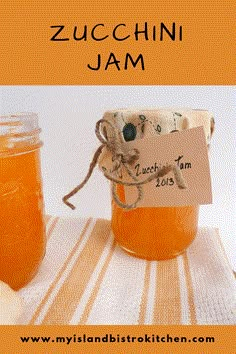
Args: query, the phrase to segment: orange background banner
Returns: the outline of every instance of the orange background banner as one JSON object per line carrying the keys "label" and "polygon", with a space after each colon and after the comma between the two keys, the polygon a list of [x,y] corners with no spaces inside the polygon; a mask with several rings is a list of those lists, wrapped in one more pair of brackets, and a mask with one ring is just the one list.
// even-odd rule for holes
{"label": "orange background banner", "polygon": [[[103,352],[116,353],[206,353],[226,353],[228,354],[235,353],[235,328],[232,326],[0,326],[1,340],[0,348],[2,353],[25,353],[99,353]],[[31,337],[39,338],[38,342],[33,342],[31,338],[23,342],[20,337],[24,338]],[[90,337],[100,337],[101,342],[91,342]],[[86,342],[80,342],[79,338],[83,339],[86,338]],[[112,342],[109,342],[111,337],[114,338]],[[127,341],[122,342],[123,336]],[[187,339],[186,343],[181,337]],[[49,338],[48,343],[44,338]],[[137,338],[143,338],[143,341]],[[134,341],[131,337],[135,337]]]}
{"label": "orange background banner", "polygon": [[[57,85],[116,85],[149,84],[192,85],[198,84],[203,85],[234,84],[235,74],[233,48],[234,32],[234,14],[233,1],[200,0],[196,1],[183,0],[179,1],[159,1],[155,0],[130,2],[126,0],[116,1],[58,1],[2,0],[0,6],[1,19],[0,26],[1,45],[0,58],[1,62],[0,71],[1,84],[6,85],[48,84]],[[163,41],[160,40],[161,33],[160,28],[162,22],[171,33],[173,22],[176,27],[176,37],[173,41],[166,31],[162,31]],[[50,40],[61,27],[51,28],[51,26],[65,26],[56,38],[70,38],[65,41],[54,41]],[[87,40],[74,41],[73,36],[75,28],[77,37],[81,37],[84,32],[84,26],[87,26]],[[135,39],[135,29],[142,32],[147,22],[147,39],[143,33],[137,35],[138,40]],[[115,40],[112,35],[114,28],[120,24],[115,33],[118,38],[131,37],[121,41]],[[109,36],[103,40],[97,41],[91,38],[91,30],[99,24],[94,30],[94,35],[98,38]],[[100,54],[101,65],[99,70],[91,70],[87,66],[96,67],[98,62],[98,54]],[[143,58],[143,63],[140,59],[135,67],[131,64],[138,59],[140,53]],[[183,29],[180,37],[180,25]],[[111,64],[115,60],[120,63]],[[110,63],[105,70],[108,60]],[[111,52],[115,55],[110,57]]]}

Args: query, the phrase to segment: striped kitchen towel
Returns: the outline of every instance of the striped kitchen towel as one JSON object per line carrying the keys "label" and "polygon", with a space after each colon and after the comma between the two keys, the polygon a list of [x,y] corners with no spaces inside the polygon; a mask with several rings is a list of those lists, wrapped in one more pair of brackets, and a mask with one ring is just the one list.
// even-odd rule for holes
{"label": "striped kitchen towel", "polygon": [[148,261],[132,257],[123,252],[114,241],[110,225],[110,221],[101,219],[92,219],[47,217],[47,235],[48,239],[46,255],[38,273],[30,283],[18,292],[25,302],[25,310],[18,324],[123,324],[158,324],[162,325],[183,324],[235,324],[235,296],[234,277],[220,241],[217,229],[200,228],[196,239],[184,254],[174,259],[165,261]]}

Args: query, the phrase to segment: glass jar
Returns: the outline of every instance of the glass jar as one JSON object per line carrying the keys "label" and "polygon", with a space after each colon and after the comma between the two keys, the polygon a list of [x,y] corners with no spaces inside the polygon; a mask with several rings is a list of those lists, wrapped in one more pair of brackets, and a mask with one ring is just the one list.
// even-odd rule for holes
{"label": "glass jar", "polygon": [[[197,234],[198,224],[199,206],[195,205],[172,207],[138,207],[135,209],[127,210],[120,207],[112,199],[112,218],[111,222],[114,235],[117,242],[125,251],[134,256],[151,260],[160,260],[174,258],[183,252],[191,243]],[[203,126],[208,145],[214,128],[214,121],[212,116],[208,111],[202,110],[182,110],[162,109],[140,110],[123,110],[110,111],[105,113],[104,119],[110,121],[116,127],[118,132],[116,138],[123,142],[155,135],[167,134],[172,132],[199,126]],[[118,184],[116,192],[122,202],[125,203],[125,197],[124,186]],[[107,125],[104,132],[107,137],[112,133]]]}
{"label": "glass jar", "polygon": [[45,253],[45,243],[46,245],[42,190],[40,164],[40,148],[42,144],[39,137],[40,130],[38,126],[38,118],[36,114],[32,113],[23,113],[21,114],[1,116],[0,119],[0,239],[0,280],[9,284],[12,288],[16,290],[27,284],[33,277],[37,271]]}

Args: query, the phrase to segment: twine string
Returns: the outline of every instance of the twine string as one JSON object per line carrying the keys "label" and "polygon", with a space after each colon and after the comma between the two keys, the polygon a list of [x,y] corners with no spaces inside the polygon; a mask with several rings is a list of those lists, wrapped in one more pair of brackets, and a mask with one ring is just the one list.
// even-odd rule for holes
{"label": "twine string", "polygon": [[[95,132],[97,137],[101,144],[96,151],[90,164],[89,169],[83,181],[69,193],[63,197],[63,202],[72,209],[76,207],[67,200],[73,196],[80,190],[81,190],[88,181],[91,176],[94,169],[98,162],[99,157],[105,146],[112,155],[112,168],[109,173],[105,166],[100,167],[105,177],[112,182],[112,196],[117,205],[124,209],[128,210],[136,208],[143,197],[143,185],[149,183],[159,177],[163,177],[171,171],[173,171],[177,186],[181,189],[185,189],[187,188],[181,172],[178,166],[170,164],[163,167],[159,170],[142,181],[138,181],[137,177],[133,174],[132,170],[129,166],[139,159],[140,154],[138,149],[134,149],[124,152],[122,148],[122,144],[116,136],[116,127],[109,121],[101,118],[96,124]],[[137,190],[137,198],[132,204],[122,203],[117,194],[117,185],[130,186],[135,186]],[[101,128],[104,123],[109,125],[112,129],[112,136],[108,138],[101,133]],[[122,167],[124,167],[126,171],[133,181],[123,181],[115,176],[120,174]]]}

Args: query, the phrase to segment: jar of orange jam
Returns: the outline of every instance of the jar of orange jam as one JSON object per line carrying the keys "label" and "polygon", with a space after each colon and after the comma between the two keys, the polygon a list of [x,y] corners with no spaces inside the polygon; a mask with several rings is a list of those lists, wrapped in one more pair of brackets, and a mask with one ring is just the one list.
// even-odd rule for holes
{"label": "jar of orange jam", "polygon": [[[161,260],[173,258],[179,255],[189,246],[196,236],[198,225],[199,206],[195,205],[172,207],[139,207],[129,210],[123,209],[112,199],[112,218],[111,222],[114,235],[117,242],[125,251],[134,256],[151,260]],[[116,138],[121,142],[129,141],[155,135],[168,134],[174,131],[178,131],[199,126],[203,126],[205,132],[207,143],[209,144],[214,127],[214,120],[212,116],[208,111],[183,109],[176,110],[168,109],[160,109],[132,110],[123,109],[121,110],[109,111],[104,114],[104,119],[111,122],[117,129]],[[117,195],[122,203],[126,203],[125,198],[124,186],[118,184],[116,190]],[[108,137],[113,134],[108,124],[106,124],[103,133]],[[106,155],[100,161],[106,160]]]}
{"label": "jar of orange jam", "polygon": [[0,119],[0,240],[0,280],[9,284],[12,288],[16,290],[27,284],[33,277],[37,271],[45,253],[45,233],[40,163],[40,148],[42,144],[39,137],[40,130],[38,126],[38,118],[36,114],[32,113],[1,116]]}

